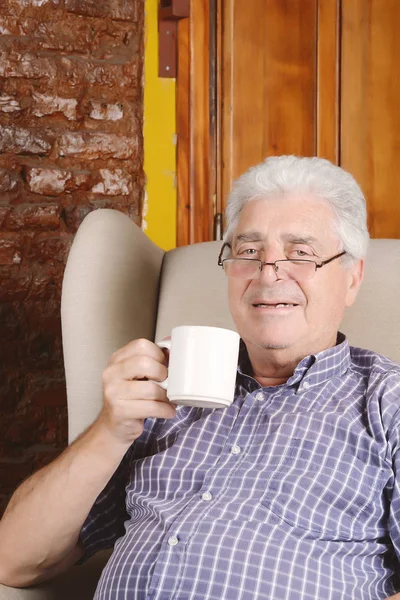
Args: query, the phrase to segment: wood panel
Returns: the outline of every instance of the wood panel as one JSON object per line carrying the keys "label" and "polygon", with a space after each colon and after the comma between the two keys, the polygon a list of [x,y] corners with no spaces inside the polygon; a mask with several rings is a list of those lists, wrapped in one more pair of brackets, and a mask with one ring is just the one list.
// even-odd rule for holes
{"label": "wood panel", "polygon": [[177,113],[178,161],[178,217],[177,246],[211,240],[213,236],[214,206],[213,201],[215,182],[215,171],[214,133],[210,128],[210,4],[213,0],[190,0],[190,18],[179,23],[178,40]]}
{"label": "wood panel", "polygon": [[191,183],[191,243],[212,240],[213,220],[213,209],[210,188],[210,94],[209,86],[210,76],[210,0],[191,0],[190,32],[191,42],[191,113],[197,116],[191,120],[193,131],[191,137],[191,154],[192,158],[190,179]]}
{"label": "wood panel", "polygon": [[188,244],[190,239],[190,184],[189,180],[190,166],[190,124],[191,120],[190,113],[190,52],[189,29],[189,17],[178,22],[178,61],[177,68],[178,74],[176,88],[176,111],[177,133],[177,236],[176,242],[179,247]]}
{"label": "wood panel", "polygon": [[226,0],[223,13],[222,132],[222,195],[225,200],[230,189],[232,181],[248,168],[270,155],[291,154],[316,155],[316,54],[317,32],[317,0],[303,0],[299,2],[291,0],[249,0],[245,2]]}
{"label": "wood panel", "polygon": [[400,85],[399,69],[400,43],[400,2],[396,0],[353,0],[349,2],[343,2],[342,12],[341,113],[341,165],[355,176],[366,194],[369,211],[369,223],[372,236],[380,238],[400,238],[400,204],[397,197],[400,186],[400,113],[399,109]]}
{"label": "wood panel", "polygon": [[317,156],[326,158],[335,164],[339,164],[340,152],[340,39],[341,28],[340,26],[341,0],[318,0],[317,11],[317,115]]}

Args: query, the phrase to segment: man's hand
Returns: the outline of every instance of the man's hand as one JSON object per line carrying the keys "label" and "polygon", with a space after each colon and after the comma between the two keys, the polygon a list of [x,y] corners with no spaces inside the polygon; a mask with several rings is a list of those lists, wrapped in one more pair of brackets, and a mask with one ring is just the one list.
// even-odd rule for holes
{"label": "man's hand", "polygon": [[119,443],[130,445],[143,432],[144,419],[149,417],[166,418],[173,418],[176,413],[175,406],[168,401],[165,390],[152,381],[163,381],[168,375],[166,356],[158,346],[144,338],[133,341],[114,353],[103,375],[104,405],[98,420],[98,424],[106,427]]}

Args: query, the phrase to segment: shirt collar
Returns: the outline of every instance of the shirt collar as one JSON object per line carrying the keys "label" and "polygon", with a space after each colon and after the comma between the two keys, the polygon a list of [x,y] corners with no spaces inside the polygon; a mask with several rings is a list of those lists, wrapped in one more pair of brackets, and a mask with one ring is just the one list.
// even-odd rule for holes
{"label": "shirt collar", "polygon": [[[296,386],[300,389],[308,389],[327,380],[345,373],[350,365],[350,353],[348,341],[344,334],[338,331],[337,344],[333,347],[318,353],[307,356],[300,361],[293,374],[288,380],[285,385],[290,386]],[[241,339],[240,346],[238,368],[238,373],[240,377],[246,380],[247,386],[253,390],[262,387],[252,376],[252,370],[250,361],[244,341]]]}

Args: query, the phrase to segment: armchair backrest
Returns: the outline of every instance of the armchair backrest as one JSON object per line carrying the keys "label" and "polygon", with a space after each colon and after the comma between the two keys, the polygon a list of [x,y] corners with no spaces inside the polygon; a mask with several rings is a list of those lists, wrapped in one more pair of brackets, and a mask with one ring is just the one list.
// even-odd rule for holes
{"label": "armchair backrest", "polygon": [[[166,253],[153,244],[145,235],[126,215],[114,210],[103,209],[92,212],[85,218],[73,242],[64,275],[61,311],[64,358],[67,386],[70,442],[96,418],[102,403],[101,375],[113,352],[133,339],[140,337],[158,340],[169,334],[173,326],[184,324],[199,324],[235,328],[228,309],[226,277],[216,264],[221,242],[209,242],[175,249]],[[347,313],[341,328],[348,336],[351,344],[372,349],[400,362],[400,240],[372,240],[363,285],[355,305]]]}

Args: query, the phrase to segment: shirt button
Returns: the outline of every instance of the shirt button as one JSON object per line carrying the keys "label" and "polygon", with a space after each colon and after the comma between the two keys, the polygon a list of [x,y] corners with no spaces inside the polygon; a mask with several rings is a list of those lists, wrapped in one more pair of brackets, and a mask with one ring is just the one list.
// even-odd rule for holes
{"label": "shirt button", "polygon": [[240,446],[239,446],[235,444],[231,448],[231,453],[235,455],[240,453],[241,451],[241,450]]}
{"label": "shirt button", "polygon": [[169,536],[168,542],[169,546],[176,546],[179,542],[178,538],[175,536],[171,536],[170,538]]}
{"label": "shirt button", "polygon": [[213,497],[211,493],[209,492],[204,492],[201,497],[203,501],[208,501],[212,500]]}
{"label": "shirt button", "polygon": [[305,381],[302,386],[304,390],[305,389],[309,389],[310,387],[310,383],[307,381]]}
{"label": "shirt button", "polygon": [[263,392],[257,392],[256,396],[255,394],[255,399],[259,401],[262,401],[264,399],[264,395]]}

